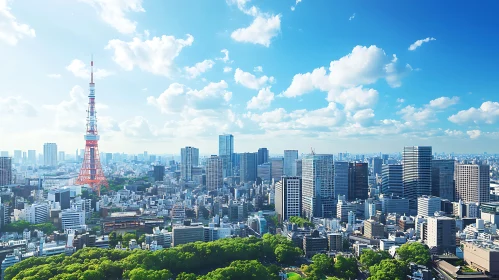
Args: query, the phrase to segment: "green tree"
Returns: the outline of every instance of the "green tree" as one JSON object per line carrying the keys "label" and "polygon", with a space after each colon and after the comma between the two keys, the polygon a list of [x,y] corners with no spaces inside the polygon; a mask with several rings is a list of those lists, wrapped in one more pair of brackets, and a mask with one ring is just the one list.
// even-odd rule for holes
{"label": "green tree", "polygon": [[123,247],[125,247],[129,245],[129,243],[132,239],[136,239],[137,237],[135,233],[125,233],[122,238],[122,243]]}
{"label": "green tree", "polygon": [[276,258],[277,261],[284,264],[288,264],[290,265],[295,263],[297,258],[301,255],[302,255],[302,251],[298,248],[287,244],[279,244],[278,246],[277,244],[275,251],[274,251]]}
{"label": "green tree", "polygon": [[295,216],[292,216],[288,218],[288,220],[289,222],[294,223],[301,227],[313,227],[314,225],[313,223],[303,218]]}
{"label": "green tree", "polygon": [[196,275],[192,273],[187,273],[183,272],[178,275],[177,274],[176,280],[195,280],[197,279]]}
{"label": "green tree", "polygon": [[348,278],[353,278],[357,275],[358,269],[357,262],[355,258],[346,258],[340,255],[341,256],[337,256],[336,261],[334,265],[335,275],[341,278],[350,279]]}
{"label": "green tree", "polygon": [[317,254],[312,257],[313,265],[318,271],[325,275],[331,274],[333,271],[334,264],[333,259],[324,254]]}
{"label": "green tree", "polygon": [[384,259],[378,264],[374,265],[369,268],[371,276],[367,280],[401,280],[406,279],[408,272],[408,268],[405,262],[393,259]]}
{"label": "green tree", "polygon": [[396,252],[400,259],[401,260],[407,263],[413,262],[420,265],[427,265],[430,260],[430,255],[429,248],[425,245],[421,243],[417,242],[410,242],[412,243],[407,243],[401,246]]}
{"label": "green tree", "polygon": [[363,250],[361,255],[360,258],[360,262],[362,265],[364,269],[368,269],[370,267],[376,264],[379,264],[382,260],[386,259],[390,259],[391,257],[389,253],[385,251],[384,251]]}

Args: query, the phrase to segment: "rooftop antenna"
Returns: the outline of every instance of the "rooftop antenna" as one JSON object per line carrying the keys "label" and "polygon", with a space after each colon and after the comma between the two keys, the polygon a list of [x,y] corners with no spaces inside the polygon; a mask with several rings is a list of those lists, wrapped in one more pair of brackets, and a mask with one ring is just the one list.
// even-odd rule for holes
{"label": "rooftop antenna", "polygon": [[311,147],[311,154],[314,155],[315,155],[315,151],[313,147]]}

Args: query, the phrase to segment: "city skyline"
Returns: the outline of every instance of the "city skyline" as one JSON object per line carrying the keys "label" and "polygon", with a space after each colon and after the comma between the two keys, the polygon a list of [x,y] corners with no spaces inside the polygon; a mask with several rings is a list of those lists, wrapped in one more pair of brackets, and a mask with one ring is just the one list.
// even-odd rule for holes
{"label": "city skyline", "polygon": [[[312,146],[320,154],[332,153],[401,152],[404,146],[431,145],[434,152],[477,153],[497,153],[499,101],[493,91],[499,84],[496,67],[499,58],[490,52],[499,46],[499,41],[489,39],[499,21],[493,14],[499,4],[487,0],[480,6],[462,3],[452,7],[431,1],[423,1],[410,6],[400,3],[332,3],[328,1],[286,1],[267,3],[260,1],[234,0],[210,2],[176,1],[159,3],[125,0],[104,6],[104,0],[89,0],[60,3],[56,12],[50,2],[24,4],[20,1],[9,1],[0,5],[0,19],[9,23],[0,29],[0,49],[6,58],[0,73],[4,79],[4,90],[0,97],[0,108],[3,120],[0,124],[1,150],[42,150],[44,143],[56,143],[59,150],[69,154],[84,147],[85,124],[90,55],[94,53],[98,120],[101,151],[135,153],[178,153],[181,147],[194,146],[204,155],[217,154],[219,134],[234,134],[234,152],[250,152],[266,146],[270,152],[298,149],[299,154],[309,153]],[[464,39],[461,33],[448,30],[464,30],[468,36]],[[218,13],[204,13],[212,8]],[[444,9],[448,14],[435,14]]]}

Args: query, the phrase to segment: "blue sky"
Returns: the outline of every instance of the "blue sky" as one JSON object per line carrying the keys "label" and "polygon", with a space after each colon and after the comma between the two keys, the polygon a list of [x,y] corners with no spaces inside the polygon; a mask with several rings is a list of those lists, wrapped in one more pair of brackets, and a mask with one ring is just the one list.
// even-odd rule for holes
{"label": "blue sky", "polygon": [[101,151],[114,152],[178,153],[180,148],[187,145],[199,147],[202,154],[216,153],[218,133],[234,133],[236,151],[241,152],[267,146],[274,154],[288,148],[308,152],[311,146],[318,152],[399,152],[404,145],[433,145],[436,152],[497,152],[499,109],[499,53],[499,19],[495,13],[499,7],[497,1],[482,1],[479,5],[466,1],[419,1],[412,3],[397,1],[361,1],[295,0],[270,1],[228,0],[214,1],[68,0],[0,0],[0,46],[2,89],[0,93],[0,113],[1,150],[26,149],[40,150],[44,142],[55,142],[68,153],[83,147],[90,57],[94,55]]}

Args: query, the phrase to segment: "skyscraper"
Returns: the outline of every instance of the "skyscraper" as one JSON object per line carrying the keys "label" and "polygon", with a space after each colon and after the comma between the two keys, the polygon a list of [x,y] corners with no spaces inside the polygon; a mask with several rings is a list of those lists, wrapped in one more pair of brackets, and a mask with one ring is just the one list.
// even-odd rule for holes
{"label": "skyscraper", "polygon": [[278,216],[279,221],[287,220],[290,216],[301,216],[301,199],[302,185],[301,178],[297,177],[282,177],[280,181],[275,184],[275,209]]}
{"label": "skyscraper", "polygon": [[211,155],[211,157],[207,159],[206,166],[206,185],[208,190],[217,190],[223,187],[223,165],[222,160],[219,156],[215,155]]}
{"label": "skyscraper", "polygon": [[334,164],[334,199],[337,199],[339,195],[345,196],[345,200],[349,200],[348,193],[349,170],[349,162],[340,161],[336,161]]}
{"label": "skyscraper", "polygon": [[317,217],[332,217],[334,213],[334,162],[333,155],[327,154],[312,154],[302,158],[302,212],[306,218]]}
{"label": "skyscraper", "polygon": [[7,185],[12,183],[12,159],[9,157],[0,157],[0,186]]}
{"label": "skyscraper", "polygon": [[456,167],[456,178],[455,201],[461,200],[467,202],[481,203],[490,201],[490,169],[489,165],[475,164],[458,164]]}
{"label": "skyscraper", "polygon": [[296,161],[298,158],[298,151],[296,150],[284,150],[284,165],[283,172],[284,176],[295,176],[294,171],[296,168]]}
{"label": "skyscraper", "polygon": [[269,152],[267,148],[259,148],[258,151],[258,160],[257,164],[259,165],[268,162]]}
{"label": "skyscraper", "polygon": [[393,195],[402,197],[404,193],[403,180],[403,169],[402,165],[396,165],[384,164],[382,167],[382,175],[381,192],[388,196]]}
{"label": "skyscraper", "polygon": [[256,181],[257,173],[257,163],[258,153],[241,153],[240,158],[240,181],[243,182],[252,182]]}
{"label": "skyscraper", "polygon": [[165,166],[161,165],[155,165],[153,168],[153,172],[154,180],[155,182],[159,181],[163,181],[164,180],[165,172]]}
{"label": "skyscraper", "polygon": [[44,155],[44,165],[46,166],[53,167],[57,166],[57,147],[56,143],[45,143],[44,146],[43,150],[44,152],[43,157]]}
{"label": "skyscraper", "polygon": [[63,151],[59,151],[58,154],[58,160],[61,162],[65,161],[65,152]]}
{"label": "skyscraper", "polygon": [[20,150],[14,150],[14,154],[13,161],[16,165],[17,164],[21,163],[22,155],[22,151]]}
{"label": "skyscraper", "polygon": [[431,251],[431,252],[441,254],[447,252],[455,253],[456,248],[456,221],[454,218],[444,217],[432,217],[428,218],[427,225],[427,238],[426,242]]}
{"label": "skyscraper", "polygon": [[368,198],[369,185],[368,182],[368,164],[366,163],[355,162],[349,164],[349,168],[348,191],[348,196],[350,200],[361,199],[363,200]]}
{"label": "skyscraper", "polygon": [[379,178],[382,174],[382,169],[383,159],[378,157],[376,157],[372,159],[373,167],[373,176],[378,175]]}
{"label": "skyscraper", "polygon": [[221,157],[223,164],[223,176],[225,177],[232,176],[233,174],[233,170],[234,156],[233,158],[234,150],[234,139],[233,135],[229,134],[222,134],[224,135],[219,135],[219,156]]}
{"label": "skyscraper", "polygon": [[186,147],[181,149],[181,178],[185,181],[193,181],[192,172],[193,167],[197,167],[199,164],[199,149],[192,147],[188,146]]}
{"label": "skyscraper", "polygon": [[455,160],[432,160],[432,194],[439,197],[443,199],[447,199],[454,202],[454,192],[455,188],[454,181],[454,172]]}
{"label": "skyscraper", "polygon": [[296,160],[295,161],[295,166],[296,164],[295,169],[296,167],[295,171],[294,176],[301,177],[302,175],[302,159],[298,159]]}
{"label": "skyscraper", "polygon": [[35,165],[37,160],[36,159],[36,150],[28,150],[28,163],[31,165]]}
{"label": "skyscraper", "polygon": [[278,158],[273,158],[269,159],[269,160],[271,164],[271,174],[272,180],[273,178],[275,182],[279,181],[283,175],[283,172],[284,162],[283,158],[277,157]]}
{"label": "skyscraper", "polygon": [[402,163],[403,165],[403,174],[404,196],[410,200],[410,205],[411,209],[417,209],[417,205],[416,201],[419,196],[431,194],[431,178],[432,146],[410,146],[408,147],[404,147]]}

